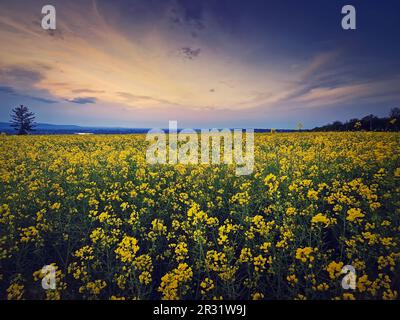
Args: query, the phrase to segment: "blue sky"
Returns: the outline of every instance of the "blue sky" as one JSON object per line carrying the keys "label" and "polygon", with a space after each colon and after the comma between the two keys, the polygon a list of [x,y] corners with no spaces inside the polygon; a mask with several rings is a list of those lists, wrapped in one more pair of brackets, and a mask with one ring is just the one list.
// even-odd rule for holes
{"label": "blue sky", "polygon": [[[2,44],[0,55],[0,121],[8,121],[10,111],[15,105],[26,104],[37,114],[37,121],[59,124],[141,127],[166,127],[169,120],[177,120],[179,127],[255,127],[294,128],[300,121],[308,128],[334,121],[363,116],[372,113],[381,116],[388,114],[391,108],[400,106],[400,1],[360,1],[310,0],[306,1],[228,0],[129,0],[110,1],[102,0],[42,1],[16,0],[0,2],[0,40]],[[41,29],[41,7],[47,3],[55,5],[57,16],[57,28],[54,32]],[[341,8],[346,4],[353,4],[357,13],[357,30],[342,30],[341,25]]]}

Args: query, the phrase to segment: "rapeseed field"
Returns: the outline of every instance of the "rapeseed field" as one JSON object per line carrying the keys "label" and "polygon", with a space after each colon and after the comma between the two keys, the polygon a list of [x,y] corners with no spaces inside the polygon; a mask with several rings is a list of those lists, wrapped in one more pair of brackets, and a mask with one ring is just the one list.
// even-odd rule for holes
{"label": "rapeseed field", "polygon": [[[43,136],[0,136],[0,299],[398,299],[400,284],[400,134],[356,132],[338,133],[301,133],[255,134],[255,169],[249,176],[237,176],[232,165],[150,165],[146,163],[146,135]],[[56,287],[47,291],[42,288],[43,268],[46,264],[56,267]],[[343,266],[352,266],[355,272],[356,288],[343,289]]]}

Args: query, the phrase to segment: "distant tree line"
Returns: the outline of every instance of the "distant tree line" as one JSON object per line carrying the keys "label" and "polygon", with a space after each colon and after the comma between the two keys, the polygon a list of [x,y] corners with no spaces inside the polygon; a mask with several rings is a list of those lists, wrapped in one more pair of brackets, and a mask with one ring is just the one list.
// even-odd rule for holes
{"label": "distant tree line", "polygon": [[319,127],[312,129],[312,131],[400,131],[400,108],[393,108],[390,112],[389,116],[380,118],[372,114],[366,116],[361,119],[354,118],[346,122],[336,121],[330,124]]}

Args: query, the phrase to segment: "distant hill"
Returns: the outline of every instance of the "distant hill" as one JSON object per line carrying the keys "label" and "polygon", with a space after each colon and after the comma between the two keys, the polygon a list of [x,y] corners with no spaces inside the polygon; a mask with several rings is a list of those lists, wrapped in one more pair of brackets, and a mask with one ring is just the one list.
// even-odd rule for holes
{"label": "distant hill", "polygon": [[[75,125],[58,125],[43,123],[38,123],[36,127],[34,127],[40,130],[78,130],[82,127]],[[10,123],[4,122],[0,122],[0,129],[3,130],[15,130],[11,127]]]}
{"label": "distant hill", "polygon": [[[75,125],[59,125],[44,123],[37,123],[34,130],[31,134],[75,134],[82,133],[105,134],[112,134],[143,133],[147,133],[149,129],[122,128],[114,127],[87,127]],[[14,134],[16,131],[11,127],[10,123],[0,122],[0,132],[5,132],[9,134]]]}

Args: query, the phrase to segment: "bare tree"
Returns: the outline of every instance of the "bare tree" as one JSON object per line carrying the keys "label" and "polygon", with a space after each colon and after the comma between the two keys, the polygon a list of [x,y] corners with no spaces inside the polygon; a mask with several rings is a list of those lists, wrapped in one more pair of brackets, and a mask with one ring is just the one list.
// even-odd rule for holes
{"label": "bare tree", "polygon": [[20,107],[17,107],[12,110],[11,119],[11,125],[14,129],[18,131],[18,135],[24,135],[28,134],[29,131],[32,131],[35,125],[34,122],[35,117],[34,113],[29,111],[28,107],[26,107],[22,105],[18,106]]}

